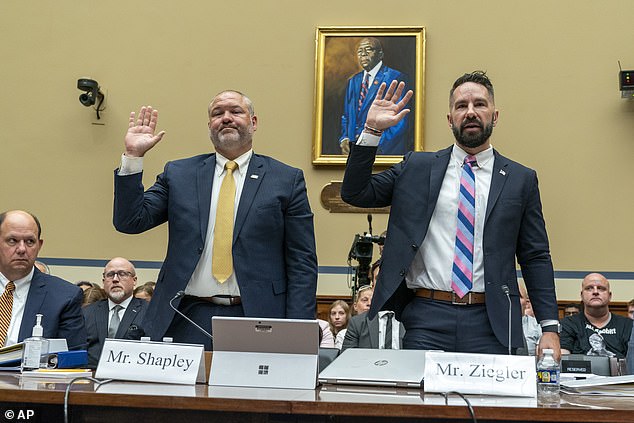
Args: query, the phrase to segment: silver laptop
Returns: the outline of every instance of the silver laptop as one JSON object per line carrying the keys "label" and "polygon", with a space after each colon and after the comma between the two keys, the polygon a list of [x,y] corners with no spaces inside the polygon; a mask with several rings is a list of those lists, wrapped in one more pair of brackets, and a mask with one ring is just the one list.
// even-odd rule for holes
{"label": "silver laptop", "polygon": [[425,350],[415,350],[369,349],[351,348],[344,351],[323,371],[319,375],[319,382],[333,384],[372,385],[380,386],[409,387],[417,388],[421,386],[423,379],[425,363]]}
{"label": "silver laptop", "polygon": [[316,388],[319,342],[319,324],[316,320],[228,317],[213,316],[212,321],[213,348],[209,385],[218,386],[312,389]]}

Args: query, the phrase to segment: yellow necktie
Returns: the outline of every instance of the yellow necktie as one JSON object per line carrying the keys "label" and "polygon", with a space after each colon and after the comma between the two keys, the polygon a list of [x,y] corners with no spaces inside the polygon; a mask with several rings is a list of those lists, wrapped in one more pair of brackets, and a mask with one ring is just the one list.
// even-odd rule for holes
{"label": "yellow necktie", "polygon": [[235,194],[236,190],[233,172],[237,167],[237,163],[233,161],[228,161],[225,165],[226,173],[221,186],[219,194],[216,212],[212,261],[212,273],[214,277],[219,283],[223,283],[230,277],[233,272],[232,249],[234,214]]}
{"label": "yellow necktie", "polygon": [[15,289],[15,285],[13,281],[10,281],[6,286],[2,296],[0,296],[0,347],[4,346],[11,320],[12,316],[13,294]]}

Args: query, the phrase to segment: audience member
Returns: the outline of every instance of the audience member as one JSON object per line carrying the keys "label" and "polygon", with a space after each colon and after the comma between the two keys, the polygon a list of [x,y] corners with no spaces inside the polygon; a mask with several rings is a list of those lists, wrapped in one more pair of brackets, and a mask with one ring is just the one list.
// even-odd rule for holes
{"label": "audience member", "polygon": [[335,300],[331,305],[329,309],[329,316],[328,314],[330,330],[335,337],[342,330],[346,328],[350,317],[350,309],[349,304],[342,300]]}
{"label": "audience member", "polygon": [[82,291],[71,283],[54,276],[44,274],[33,265],[43,244],[41,224],[35,216],[25,211],[15,210],[0,213],[0,287],[3,292],[0,298],[0,309],[6,318],[0,317],[0,346],[7,346],[21,342],[32,335],[32,330],[36,322],[36,314],[42,314],[43,337],[48,338],[66,338],[69,349],[80,349],[86,346],[86,333],[81,312]]}
{"label": "audience member", "polygon": [[596,273],[590,273],[582,281],[581,299],[583,306],[583,312],[572,316],[565,317],[562,321],[561,343],[562,353],[567,353],[596,355],[605,349],[615,354],[619,358],[625,358],[628,350],[628,344],[632,332],[633,320],[609,312],[609,305],[612,295],[609,282],[603,275]]}
{"label": "audience member", "polygon": [[137,298],[150,302],[152,298],[154,291],[153,283],[148,282],[135,288],[133,294],[135,298]]}
{"label": "audience member", "polygon": [[335,340],[333,334],[330,329],[329,324],[327,321],[321,319],[317,319],[320,327],[320,348],[335,348]]}
{"label": "audience member", "polygon": [[380,267],[382,262],[382,257],[385,239],[387,231],[383,231],[380,235],[381,238],[383,238],[383,241],[378,243],[379,254],[379,258],[372,264],[369,271],[369,276],[370,284],[373,288],[378,280],[378,276],[380,271]]}
{"label": "audience member", "polygon": [[99,287],[99,286],[93,283],[88,281],[83,280],[81,281],[77,281],[75,285],[79,287],[84,291],[88,289],[88,288],[92,288]]}
{"label": "audience member", "polygon": [[104,289],[99,286],[93,286],[88,288],[83,291],[84,298],[83,299],[82,308],[90,304],[106,299],[107,295]]}
{"label": "audience member", "polygon": [[130,339],[139,339],[143,334],[141,323],[148,305],[146,301],[131,297],[137,277],[133,264],[124,258],[118,257],[109,261],[105,267],[103,274],[103,283],[105,292],[108,298],[89,305],[83,310],[88,336],[88,345],[89,367],[96,368],[102,351],[105,338]]}
{"label": "audience member", "polygon": [[627,303],[627,308],[628,316],[630,319],[634,319],[634,298]]}
{"label": "audience member", "polygon": [[34,263],[35,267],[41,272],[45,274],[51,274],[50,268],[49,267],[46,263],[36,260]]}
{"label": "audience member", "polygon": [[528,355],[535,355],[537,345],[542,334],[541,327],[534,316],[530,300],[527,293],[524,285],[520,283],[519,287],[521,308],[523,313],[522,320],[522,326],[524,335],[526,342],[526,351]]}
{"label": "audience member", "polygon": [[208,107],[208,129],[216,152],[168,162],[152,187],[143,192],[142,179],[144,155],[164,137],[165,131],[156,132],[158,112],[151,107],[142,107],[138,115],[131,112],[120,169],[115,171],[114,224],[117,230],[126,233],[142,233],[164,223],[170,225],[167,252],[155,291],[144,321],[145,332],[155,341],[168,336],[179,342],[204,344],[207,351],[213,346],[211,340],[168,306],[180,290],[186,293],[173,301],[175,307],[210,333],[212,315],[313,319],[316,312],[317,263],[312,212],[308,200],[303,172],[271,158],[253,152],[252,139],[259,123],[251,100],[238,91],[228,90],[215,95]]}
{"label": "audience member", "polygon": [[[373,292],[373,288],[368,285],[360,287],[353,299],[352,314],[355,315],[363,313],[370,309]],[[344,340],[346,335],[347,327],[338,331],[336,336],[335,343],[336,348],[342,349]],[[348,326],[351,319],[351,317],[348,317]]]}
{"label": "audience member", "polygon": [[581,312],[581,305],[574,303],[569,303],[571,304],[567,304],[564,308],[564,317],[572,316]]}

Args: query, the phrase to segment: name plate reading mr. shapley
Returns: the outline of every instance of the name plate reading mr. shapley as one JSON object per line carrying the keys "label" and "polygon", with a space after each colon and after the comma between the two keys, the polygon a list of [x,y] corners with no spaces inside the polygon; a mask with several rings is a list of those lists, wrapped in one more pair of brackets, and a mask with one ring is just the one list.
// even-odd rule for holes
{"label": "name plate reading mr. shapley", "polygon": [[192,384],[205,381],[204,356],[204,346],[196,344],[186,344],[112,339],[106,338],[96,371],[95,378],[102,378],[133,381],[186,384]]}
{"label": "name plate reading mr. shapley", "polygon": [[425,354],[424,392],[442,392],[455,391],[466,394],[477,394],[528,397],[536,397],[536,373],[535,358],[530,356],[454,353],[429,351]]}

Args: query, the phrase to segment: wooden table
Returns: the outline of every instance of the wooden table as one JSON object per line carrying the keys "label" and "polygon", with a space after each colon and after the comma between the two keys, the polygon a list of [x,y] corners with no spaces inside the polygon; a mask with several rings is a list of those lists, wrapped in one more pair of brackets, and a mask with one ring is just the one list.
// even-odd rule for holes
{"label": "wooden table", "polygon": [[[314,390],[266,389],[152,384],[148,383],[114,382],[97,387],[91,382],[72,385],[69,407],[70,422],[106,422],[110,423],[141,422],[263,422],[391,422],[395,421],[440,422],[470,422],[470,416],[463,400],[456,396],[451,396],[446,406],[444,398],[436,394],[424,394],[419,391],[402,389],[323,386]],[[560,408],[539,408],[534,399],[478,396],[468,396],[474,408],[478,422],[569,422],[573,423],[634,422],[634,399],[572,397],[563,394]],[[3,374],[0,378],[0,416],[13,412],[14,418],[0,421],[28,421],[15,419],[20,412],[25,417],[30,409],[33,413],[28,422],[63,422],[64,392],[68,383],[45,381],[23,381],[19,375]]]}

